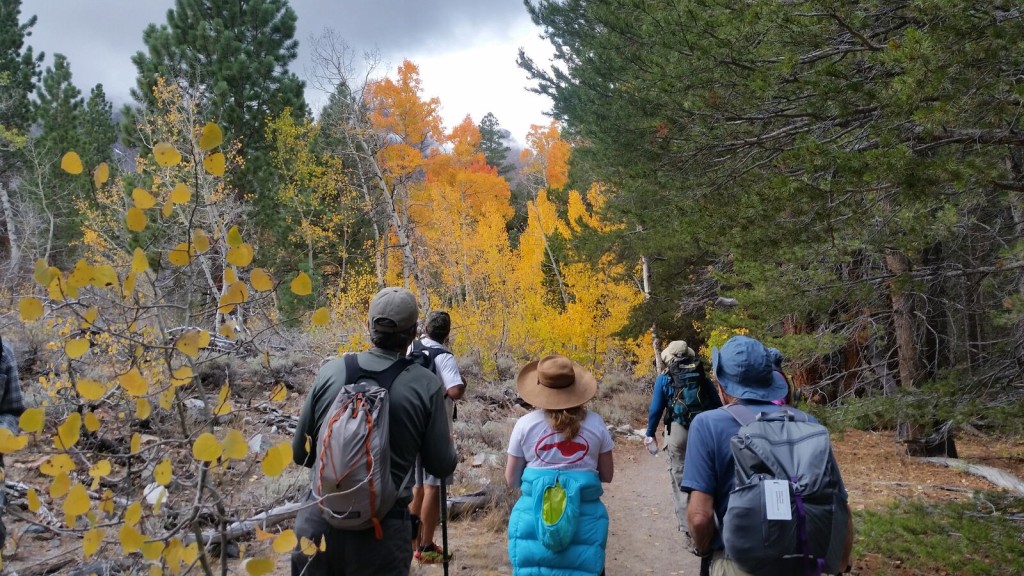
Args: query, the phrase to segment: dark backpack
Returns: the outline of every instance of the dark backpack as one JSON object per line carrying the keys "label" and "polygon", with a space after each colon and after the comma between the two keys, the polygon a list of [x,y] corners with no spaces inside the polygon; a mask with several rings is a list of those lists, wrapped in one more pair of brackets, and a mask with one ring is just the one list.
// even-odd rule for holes
{"label": "dark backpack", "polygon": [[805,413],[791,408],[755,415],[747,406],[732,404],[725,408],[742,426],[729,443],[735,463],[735,487],[730,494],[722,526],[722,535],[727,555],[745,570],[758,576],[787,576],[793,574],[836,574],[845,569],[841,562],[848,530],[849,512],[841,485],[841,477],[833,455],[828,430],[820,424],[811,421]]}
{"label": "dark backpack", "polygon": [[667,374],[670,379],[668,385],[670,393],[668,410],[665,416],[665,425],[670,426],[674,421],[688,428],[694,417],[701,412],[721,406],[718,396],[713,394],[713,390],[703,368],[701,361],[695,358],[675,358],[669,366]]}
{"label": "dark backpack", "polygon": [[435,366],[435,362],[438,357],[445,354],[454,354],[445,347],[433,347],[425,345],[420,339],[415,339],[412,345],[412,350],[408,356],[412,361],[436,373]]}
{"label": "dark backpack", "polygon": [[413,364],[408,358],[401,358],[382,371],[370,371],[359,366],[356,354],[346,354],[344,358],[346,380],[327,413],[318,434],[318,449],[314,463],[312,489],[326,521],[333,527],[344,530],[359,530],[373,528],[377,539],[383,538],[380,521],[390,511],[412,472],[411,467],[401,486],[395,487],[391,477],[391,456],[389,418],[389,397],[390,387],[399,374]]}

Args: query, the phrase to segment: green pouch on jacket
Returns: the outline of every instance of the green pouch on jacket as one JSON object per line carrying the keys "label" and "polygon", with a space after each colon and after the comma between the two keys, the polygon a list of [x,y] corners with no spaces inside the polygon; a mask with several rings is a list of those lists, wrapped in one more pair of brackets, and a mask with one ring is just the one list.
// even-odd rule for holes
{"label": "green pouch on jacket", "polygon": [[537,511],[537,531],[540,542],[547,548],[555,552],[559,552],[569,546],[576,531],[579,514],[579,492],[578,487],[571,483],[564,485],[557,476],[553,479],[549,478],[543,479],[546,486],[541,490],[535,490],[535,494],[539,492],[540,496],[536,499]]}

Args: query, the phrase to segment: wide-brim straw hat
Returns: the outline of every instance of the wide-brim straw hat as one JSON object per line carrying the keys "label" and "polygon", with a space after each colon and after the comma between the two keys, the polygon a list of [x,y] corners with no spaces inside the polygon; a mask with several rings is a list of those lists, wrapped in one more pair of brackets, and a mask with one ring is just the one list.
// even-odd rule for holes
{"label": "wide-brim straw hat", "polygon": [[522,399],[534,407],[553,410],[570,408],[582,405],[595,396],[597,389],[597,379],[587,370],[563,355],[548,355],[538,361],[531,361],[521,369],[516,378],[517,392]]}

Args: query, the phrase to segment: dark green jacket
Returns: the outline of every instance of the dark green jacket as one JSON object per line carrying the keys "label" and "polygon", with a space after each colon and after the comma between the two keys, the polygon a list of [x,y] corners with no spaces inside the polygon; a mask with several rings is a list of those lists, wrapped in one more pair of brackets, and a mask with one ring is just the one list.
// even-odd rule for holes
{"label": "dark green jacket", "polygon": [[[431,371],[414,363],[397,377],[389,392],[390,443],[392,455],[391,474],[396,487],[401,485],[406,475],[415,464],[417,454],[421,455],[423,468],[432,475],[441,478],[452,475],[457,463],[457,455],[451,439],[444,403],[444,391],[440,381]],[[302,409],[293,441],[293,457],[296,464],[312,467],[314,463],[320,426],[345,380],[344,360],[339,357],[325,364],[319,371]],[[358,354],[357,361],[362,368],[375,371],[385,369],[400,357],[399,353],[375,348]],[[399,499],[409,498],[413,482],[411,476]],[[307,438],[310,446],[309,453],[306,448]]]}

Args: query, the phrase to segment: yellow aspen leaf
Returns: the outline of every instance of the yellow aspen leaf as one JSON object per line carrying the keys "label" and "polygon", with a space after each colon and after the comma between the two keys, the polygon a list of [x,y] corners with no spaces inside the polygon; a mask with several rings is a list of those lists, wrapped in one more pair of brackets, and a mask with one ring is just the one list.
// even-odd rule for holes
{"label": "yellow aspen leaf", "polygon": [[58,275],[53,277],[53,279],[48,286],[48,295],[51,300],[60,301],[64,301],[66,295],[74,297],[70,292],[72,291],[66,286],[62,277]]}
{"label": "yellow aspen leaf", "polygon": [[142,249],[137,247],[134,251],[131,267],[131,271],[137,274],[148,270],[150,267],[148,259]]}
{"label": "yellow aspen leaf", "polygon": [[168,458],[164,458],[154,469],[153,473],[154,479],[160,486],[167,486],[170,482],[172,478],[172,468],[170,460]]}
{"label": "yellow aspen leaf", "polygon": [[83,425],[85,426],[86,430],[93,433],[100,429],[101,425],[100,419],[98,417],[95,413],[90,411],[85,413],[83,417]]}
{"label": "yellow aspen leaf", "polygon": [[207,432],[202,434],[198,437],[193,445],[192,453],[195,459],[205,462],[213,462],[222,454],[222,446],[211,433]]}
{"label": "yellow aspen leaf", "polygon": [[156,143],[153,149],[153,154],[157,164],[163,167],[173,167],[180,163],[182,158],[178,150],[172,145],[166,142]]}
{"label": "yellow aspen leaf", "polygon": [[24,297],[19,300],[19,313],[22,321],[31,322],[41,317],[43,313],[43,305],[41,301],[35,297],[27,296],[29,297]]}
{"label": "yellow aspen leaf", "polygon": [[90,508],[90,500],[85,486],[81,484],[76,483],[72,485],[64,502],[62,508],[66,516],[75,517],[82,515],[88,512]]}
{"label": "yellow aspen leaf", "polygon": [[286,386],[281,382],[277,382],[271,389],[269,397],[270,401],[275,402],[283,402],[287,397],[288,392]]}
{"label": "yellow aspen leaf", "polygon": [[15,434],[5,427],[0,427],[0,454],[9,454],[17,452],[25,448],[28,442],[28,437]]}
{"label": "yellow aspen leaf", "polygon": [[49,489],[50,498],[57,499],[62,498],[67,494],[69,489],[70,489],[71,483],[68,473],[59,473],[51,483]]}
{"label": "yellow aspen leaf", "polygon": [[312,315],[311,320],[311,324],[316,327],[325,326],[330,320],[330,311],[325,307],[319,307]]}
{"label": "yellow aspen leaf", "polygon": [[81,415],[77,412],[72,412],[59,427],[58,425],[57,434],[54,438],[54,444],[57,449],[66,450],[74,446],[80,438],[81,426]]}
{"label": "yellow aspen leaf", "polygon": [[93,267],[82,258],[76,262],[74,269],[68,274],[67,281],[68,285],[76,289],[90,285],[93,277]]}
{"label": "yellow aspen leaf", "polygon": [[225,172],[225,157],[223,153],[218,152],[206,156],[203,160],[203,168],[210,174],[217,177],[222,177]]}
{"label": "yellow aspen leaf", "polygon": [[81,174],[84,168],[82,161],[78,154],[74,151],[70,151],[65,153],[61,160],[61,169],[70,174],[76,175]]}
{"label": "yellow aspen leaf", "polygon": [[224,284],[229,285],[233,284],[238,281],[238,275],[233,267],[225,267],[224,274]]}
{"label": "yellow aspen leaf", "polygon": [[275,567],[276,563],[273,558],[249,558],[244,563],[245,569],[249,576],[263,576],[272,573]]}
{"label": "yellow aspen leaf", "polygon": [[19,418],[19,426],[22,431],[30,433],[40,432],[43,428],[45,421],[45,410],[41,407],[33,407],[25,410]]}
{"label": "yellow aspen leaf", "polygon": [[128,554],[139,551],[144,542],[144,538],[138,530],[132,526],[126,524],[119,530],[119,541],[124,553]]}
{"label": "yellow aspen leaf", "polygon": [[199,551],[197,542],[193,542],[183,548],[182,553],[182,561],[187,565],[193,564],[197,560]]}
{"label": "yellow aspen leaf", "polygon": [[288,529],[277,536],[272,543],[272,548],[276,553],[281,554],[292,551],[298,545],[298,539],[293,529]]}
{"label": "yellow aspen leaf", "polygon": [[145,213],[140,209],[136,207],[130,207],[126,213],[125,220],[127,228],[133,232],[140,232],[144,230],[148,222]]}
{"label": "yellow aspen leaf", "polygon": [[94,267],[92,285],[99,288],[104,288],[117,286],[118,282],[118,278],[117,273],[113,267],[109,265],[103,264]]}
{"label": "yellow aspen leaf", "polygon": [[66,342],[64,347],[66,355],[71,359],[77,359],[84,355],[90,349],[90,341],[86,338],[76,338]]}
{"label": "yellow aspen leaf", "polygon": [[76,383],[76,389],[79,395],[85,400],[90,401],[94,401],[98,400],[106,393],[107,389],[105,385],[95,380],[86,378],[79,378]]}
{"label": "yellow aspen leaf", "polygon": [[300,537],[300,549],[303,554],[307,556],[312,556],[316,554],[318,549],[316,543],[312,540],[304,536]]}
{"label": "yellow aspen leaf", "polygon": [[231,312],[236,305],[241,304],[248,301],[248,290],[244,282],[238,281],[231,284],[219,300],[219,311],[225,314]]}
{"label": "yellow aspen leaf", "polygon": [[191,247],[185,242],[177,244],[173,249],[168,250],[167,254],[167,258],[170,263],[175,266],[182,267],[188,265],[192,260]]}
{"label": "yellow aspen leaf", "polygon": [[271,275],[262,268],[256,268],[251,271],[250,276],[250,282],[254,290],[261,292],[267,291],[273,289],[273,280]]}
{"label": "yellow aspen leaf", "polygon": [[225,259],[234,266],[243,267],[247,266],[253,261],[254,253],[252,246],[246,242],[239,245],[229,248]]}
{"label": "yellow aspen leaf", "polygon": [[218,395],[218,399],[214,409],[214,416],[222,416],[230,413],[232,409],[232,406],[229,400],[230,390],[229,386],[226,382],[221,388]]}
{"label": "yellow aspen leaf", "polygon": [[192,232],[192,240],[194,251],[198,254],[202,254],[208,251],[210,247],[210,240],[208,235],[201,229],[197,229]]}
{"label": "yellow aspen leaf", "polygon": [[56,477],[62,474],[66,474],[76,468],[75,464],[68,454],[60,453],[51,456],[39,466],[39,471],[47,476]]}
{"label": "yellow aspen leaf", "polygon": [[165,410],[170,410],[172,409],[175,396],[175,388],[172,386],[164,389],[158,396],[158,402],[160,407]]}
{"label": "yellow aspen leaf", "polygon": [[187,356],[194,359],[198,356],[199,348],[199,330],[187,330],[180,335],[176,341],[175,346],[178,351]]}
{"label": "yellow aspen leaf", "polygon": [[204,330],[199,330],[198,335],[197,344],[200,349],[204,349],[210,346],[211,339],[211,335],[208,331]]}
{"label": "yellow aspen leaf", "polygon": [[137,397],[147,394],[149,390],[149,384],[142,375],[138,368],[133,368],[126,373],[118,376],[117,381],[121,386],[130,396]]}
{"label": "yellow aspen leaf", "polygon": [[258,526],[255,526],[255,536],[257,541],[264,541],[269,540],[275,537],[273,533],[265,531]]}
{"label": "yellow aspen leaf", "polygon": [[156,198],[148,191],[138,187],[133,189],[132,194],[131,194],[135,207],[141,210],[145,210],[154,207],[156,204]]}
{"label": "yellow aspen leaf", "polygon": [[136,526],[141,519],[142,513],[142,507],[140,502],[133,502],[126,507],[124,519],[125,524],[131,526]]}
{"label": "yellow aspen leaf", "polygon": [[136,411],[135,415],[136,419],[140,420],[144,420],[148,419],[151,414],[151,410],[152,408],[150,403],[147,399],[143,398],[138,398],[136,401]]}
{"label": "yellow aspen leaf", "polygon": [[84,533],[82,540],[83,553],[85,558],[89,558],[97,552],[103,540],[104,532],[102,528],[94,528]]}
{"label": "yellow aspen leaf", "polygon": [[110,461],[104,458],[92,466],[89,471],[89,475],[93,477],[106,477],[111,473],[112,467]]}
{"label": "yellow aspen leaf", "polygon": [[190,202],[192,193],[188,186],[183,183],[179,183],[171,190],[170,199],[174,204],[184,204]]}
{"label": "yellow aspen leaf", "polygon": [[227,243],[229,247],[233,247],[241,245],[243,241],[240,231],[237,225],[233,225],[228,231],[227,236]]}
{"label": "yellow aspen leaf", "polygon": [[193,371],[191,367],[187,365],[184,365],[179,367],[172,372],[172,380],[171,382],[172,386],[182,386],[190,383],[193,378]]}
{"label": "yellow aspen leaf", "polygon": [[141,449],[141,436],[137,433],[133,433],[130,443],[130,454],[138,454]]}
{"label": "yellow aspen leaf", "polygon": [[38,495],[37,491],[33,488],[29,488],[26,495],[27,499],[28,510],[34,513],[38,511],[41,507],[41,502]]}
{"label": "yellow aspen leaf", "polygon": [[109,516],[113,514],[115,509],[114,496],[111,489],[106,489],[101,497],[100,506],[101,511],[102,511]]}
{"label": "yellow aspen leaf", "polygon": [[310,277],[305,272],[300,271],[296,277],[291,281],[290,286],[291,291],[295,294],[301,296],[309,295],[312,291],[312,283]]}
{"label": "yellow aspen leaf", "polygon": [[142,555],[145,560],[152,561],[156,561],[161,557],[165,547],[164,543],[158,540],[143,542],[141,549]]}
{"label": "yellow aspen leaf", "polygon": [[174,206],[174,202],[172,200],[168,199],[164,204],[161,209],[161,213],[162,217],[166,219],[172,214]]}
{"label": "yellow aspen leaf", "polygon": [[235,340],[235,329],[232,323],[224,323],[218,330],[218,334],[230,340]]}
{"label": "yellow aspen leaf", "polygon": [[82,316],[83,320],[79,325],[83,328],[88,328],[92,326],[98,316],[98,311],[97,307],[93,306],[85,311]]}
{"label": "yellow aspen leaf", "polygon": [[102,162],[94,168],[93,177],[95,188],[99,188],[108,181],[110,173],[109,165],[105,162]]}
{"label": "yellow aspen leaf", "polygon": [[292,452],[290,443],[286,442],[282,442],[268,449],[261,463],[261,467],[265,475],[269,477],[276,477],[281,473],[292,459]]}
{"label": "yellow aspen leaf", "polygon": [[203,128],[200,135],[199,146],[202,150],[207,151],[219,146],[223,141],[223,133],[221,129],[216,123],[208,122]]}
{"label": "yellow aspen leaf", "polygon": [[33,277],[36,283],[42,286],[48,286],[52,279],[51,271],[45,260],[37,259],[34,266]]}
{"label": "yellow aspen leaf", "polygon": [[135,272],[128,274],[123,285],[122,289],[122,293],[123,297],[127,298],[131,296],[135,290],[137,277]]}
{"label": "yellow aspen leaf", "polygon": [[243,460],[248,454],[248,444],[245,438],[240,431],[233,429],[229,429],[226,434],[224,439],[221,444],[223,448],[223,457],[226,459]]}

